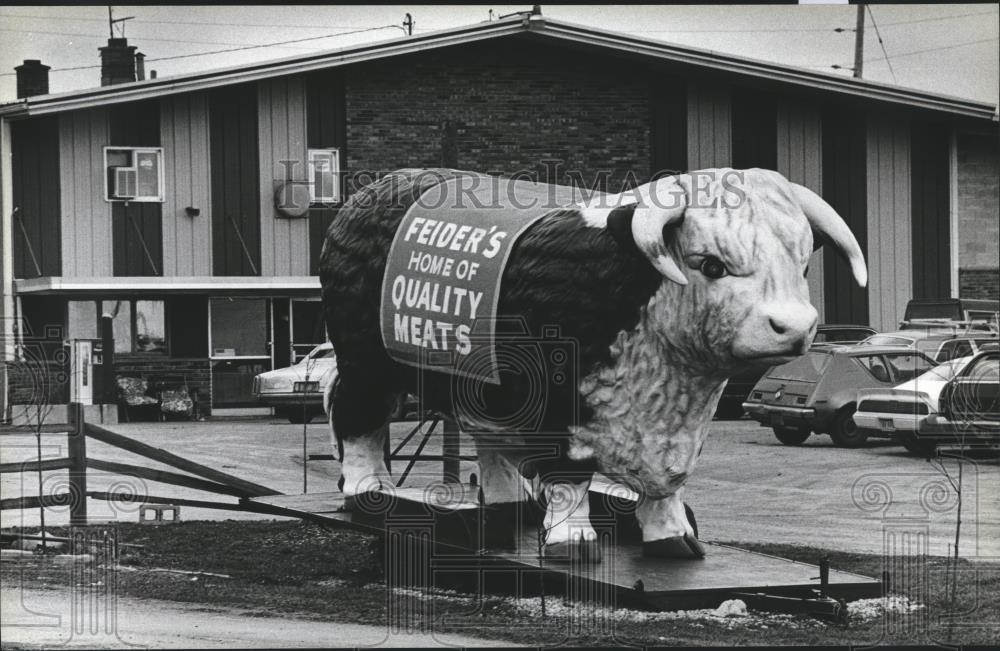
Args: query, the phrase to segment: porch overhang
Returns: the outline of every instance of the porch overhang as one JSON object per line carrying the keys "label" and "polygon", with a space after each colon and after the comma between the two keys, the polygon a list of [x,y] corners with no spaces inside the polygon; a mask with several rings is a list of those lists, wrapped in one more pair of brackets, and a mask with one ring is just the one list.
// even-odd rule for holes
{"label": "porch overhang", "polygon": [[260,297],[273,296],[319,297],[321,288],[319,278],[315,276],[222,277],[206,276],[141,277],[99,277],[85,278],[43,277],[28,279],[15,279],[14,284],[14,294],[22,296],[28,295],[126,297],[181,295],[254,296]]}

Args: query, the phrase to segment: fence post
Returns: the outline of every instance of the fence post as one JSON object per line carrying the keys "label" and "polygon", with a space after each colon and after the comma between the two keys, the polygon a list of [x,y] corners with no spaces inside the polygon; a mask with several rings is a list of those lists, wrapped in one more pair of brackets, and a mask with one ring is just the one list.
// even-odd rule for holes
{"label": "fence post", "polygon": [[84,407],[81,403],[72,402],[68,406],[68,412],[70,428],[68,435],[68,448],[70,463],[69,473],[70,489],[70,526],[81,526],[87,524],[86,437]]}
{"label": "fence post", "polygon": [[443,422],[442,454],[443,462],[443,481],[446,483],[460,483],[460,436],[459,429],[455,421],[445,418]]}
{"label": "fence post", "polygon": [[110,314],[104,314],[101,318],[102,362],[102,370],[101,374],[102,384],[102,394],[99,398],[99,404],[112,404],[116,402],[117,388],[115,384],[114,362],[115,354],[115,349],[113,333],[113,320]]}

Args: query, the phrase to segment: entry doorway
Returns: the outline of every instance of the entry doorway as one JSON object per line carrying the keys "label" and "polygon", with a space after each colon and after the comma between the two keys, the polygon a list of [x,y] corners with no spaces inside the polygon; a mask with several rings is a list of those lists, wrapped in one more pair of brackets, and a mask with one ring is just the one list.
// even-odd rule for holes
{"label": "entry doorway", "polygon": [[257,406],[252,393],[253,378],[258,374],[271,369],[271,356],[268,346],[271,328],[269,299],[263,298],[244,298],[226,297],[209,299],[209,350],[212,369],[212,382],[213,408],[253,407]]}
{"label": "entry doorway", "polygon": [[313,348],[327,341],[321,298],[310,298],[308,299],[291,299],[291,321],[290,325],[291,337],[292,363],[296,363],[306,356]]}

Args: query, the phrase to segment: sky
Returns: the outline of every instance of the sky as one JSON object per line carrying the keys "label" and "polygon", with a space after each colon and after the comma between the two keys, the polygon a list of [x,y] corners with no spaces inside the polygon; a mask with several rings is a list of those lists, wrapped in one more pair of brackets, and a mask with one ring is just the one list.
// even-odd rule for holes
{"label": "sky", "polygon": [[[154,69],[162,77],[332,49],[360,43],[405,37],[401,24],[407,11],[413,16],[415,34],[484,21],[517,11],[529,10],[531,5],[481,5],[223,6],[112,6],[114,18],[133,17],[122,24],[125,36],[147,56],[147,70]],[[842,4],[814,4],[794,6],[543,5],[543,16],[659,40],[847,76],[853,63],[856,8]],[[921,5],[870,5],[866,17],[864,48],[864,78],[997,104],[1000,81],[1000,10],[996,4]],[[14,66],[31,57],[51,66],[50,91],[56,93],[100,85],[98,47],[107,44],[108,6],[6,6],[0,7],[0,102],[15,100]],[[225,52],[203,53],[275,43],[284,44]]]}

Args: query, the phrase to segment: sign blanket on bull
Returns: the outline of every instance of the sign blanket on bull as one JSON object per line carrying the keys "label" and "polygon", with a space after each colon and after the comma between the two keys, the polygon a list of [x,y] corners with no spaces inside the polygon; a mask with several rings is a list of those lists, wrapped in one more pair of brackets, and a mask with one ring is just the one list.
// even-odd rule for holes
{"label": "sign blanket on bull", "polygon": [[505,316],[497,314],[501,280],[510,253],[519,236],[541,217],[555,209],[572,206],[579,193],[570,187],[478,175],[470,175],[449,179],[426,190],[405,214],[393,238],[383,280],[380,313],[382,338],[387,351],[394,360],[414,367],[427,368],[498,384],[496,353],[497,322]]}

